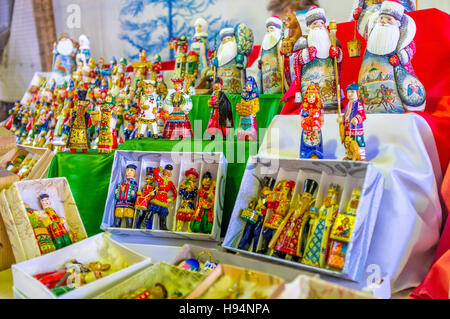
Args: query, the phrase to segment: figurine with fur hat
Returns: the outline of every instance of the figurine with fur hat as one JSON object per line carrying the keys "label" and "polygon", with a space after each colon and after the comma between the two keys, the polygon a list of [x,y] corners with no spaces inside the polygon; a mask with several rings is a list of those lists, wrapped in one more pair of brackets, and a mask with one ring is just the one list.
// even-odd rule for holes
{"label": "figurine with fur hat", "polygon": [[223,91],[223,82],[220,77],[216,77],[214,82],[214,90],[212,95],[208,102],[208,105],[211,109],[211,111],[207,127],[207,132],[214,140],[215,135],[219,134],[225,137],[230,133],[230,129],[234,127],[233,115],[231,103],[226,95]]}
{"label": "figurine with fur hat", "polygon": [[154,77],[148,81],[144,81],[144,90],[140,97],[138,104],[141,111],[139,117],[138,121],[137,134],[137,138],[150,137],[149,135],[156,139],[160,138],[159,137],[159,133],[157,119],[157,114],[160,107],[161,100],[159,95],[155,92],[156,86],[156,81]]}
{"label": "figurine with fur hat", "polygon": [[117,184],[114,193],[116,201],[114,213],[114,218],[113,227],[121,227],[122,219],[125,218],[125,222],[126,228],[132,228],[135,211],[135,204],[138,187],[136,180],[136,174],[137,166],[134,164],[127,164],[125,171],[125,178],[123,182]]}
{"label": "figurine with fur hat", "polygon": [[[153,174],[155,181],[156,179],[157,187],[156,195],[151,199],[147,214],[144,218],[143,224],[140,228],[145,227],[148,229],[153,229],[153,218],[155,214],[159,216],[159,230],[168,230],[166,223],[167,215],[168,217],[169,212],[168,208],[175,200],[177,196],[177,190],[174,184],[170,179],[172,175],[173,165],[167,164],[163,169],[159,167],[153,170]],[[173,196],[169,197],[169,192],[171,192]]]}
{"label": "figurine with fur hat", "polygon": [[201,186],[198,192],[198,201],[190,226],[191,231],[197,233],[211,233],[214,221],[214,208],[216,185],[216,180],[212,178],[212,174],[208,171],[203,174],[201,182]]}
{"label": "figurine with fur hat", "polygon": [[90,121],[90,115],[86,111],[88,101],[86,99],[86,90],[78,90],[75,100],[77,109],[73,111],[69,125],[70,125],[70,130],[69,135],[67,141],[67,148],[73,153],[80,148],[83,152],[87,152],[90,147],[89,142],[88,130],[91,124]]}
{"label": "figurine with fur hat", "polygon": [[177,211],[176,218],[176,231],[182,232],[185,224],[185,223],[189,223],[192,219],[195,209],[195,201],[197,194],[198,187],[197,186],[197,182],[199,175],[195,168],[191,168],[185,172],[185,178],[180,185],[178,190],[181,201],[180,205]]}
{"label": "figurine with fur hat", "polygon": [[134,228],[139,229],[144,226],[142,222],[144,217],[144,213],[148,212],[148,207],[151,200],[156,194],[157,189],[154,183],[155,181],[153,174],[153,167],[146,167],[146,174],[145,185],[137,192],[137,196],[135,204],[136,216],[135,214]]}
{"label": "figurine with fur hat", "polygon": [[193,137],[192,128],[188,115],[192,108],[192,101],[189,95],[182,91],[184,79],[182,77],[177,79],[172,79],[175,91],[166,97],[163,107],[164,109],[169,115],[164,127],[163,138],[174,140]]}

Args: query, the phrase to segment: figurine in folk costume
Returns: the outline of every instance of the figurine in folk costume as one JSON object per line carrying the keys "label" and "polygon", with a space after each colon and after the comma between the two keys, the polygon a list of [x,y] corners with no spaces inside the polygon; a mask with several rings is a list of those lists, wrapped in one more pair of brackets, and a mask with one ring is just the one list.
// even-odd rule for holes
{"label": "figurine in folk costume", "polygon": [[185,92],[186,92],[190,95],[194,95],[195,93],[195,87],[196,81],[198,77],[199,55],[194,51],[190,51],[187,55],[186,66],[186,70],[185,75],[186,83],[185,88],[186,86]]}
{"label": "figurine in folk costume", "polygon": [[179,187],[179,195],[181,199],[181,202],[176,215],[176,231],[182,232],[186,222],[188,223],[191,221],[195,211],[195,201],[197,194],[198,187],[197,186],[197,182],[199,175],[197,171],[193,167],[185,172],[185,178],[182,182]]}
{"label": "figurine in folk costume", "polygon": [[[159,216],[159,230],[167,230],[166,220],[169,213],[168,207],[176,200],[177,194],[177,190],[174,184],[170,179],[172,175],[173,165],[167,164],[163,169],[159,167],[153,170],[153,175],[157,183],[157,192],[155,196],[151,201],[146,215],[143,222],[147,229],[152,229],[153,225],[153,217],[155,214]],[[171,192],[173,196],[169,197],[169,192]],[[162,176],[159,174],[162,173]]]}
{"label": "figurine in folk costume", "polygon": [[240,249],[248,250],[253,240],[252,252],[257,252],[257,248],[263,224],[267,214],[269,197],[273,194],[273,189],[276,181],[272,177],[266,176],[263,180],[263,185],[258,198],[250,202],[247,208],[240,211],[239,217],[246,222],[243,235],[238,245],[239,250]]}
{"label": "figurine in folk costume", "polygon": [[356,215],[360,198],[361,192],[359,189],[354,189],[352,192],[351,198],[348,204],[345,212],[339,212],[330,233],[330,251],[327,260],[327,268],[330,268],[341,271],[344,267],[348,244],[350,240],[353,228],[355,223]]}
{"label": "figurine in folk costume", "polygon": [[125,218],[125,222],[126,228],[132,228],[135,209],[134,210],[135,203],[138,187],[136,180],[135,181],[137,166],[134,164],[127,164],[125,171],[125,180],[122,182],[117,184],[114,193],[116,201],[114,213],[114,220],[113,227],[121,227],[122,219]]}
{"label": "figurine in folk costume", "polygon": [[269,244],[273,237],[276,232],[282,223],[285,217],[288,212],[294,189],[295,185],[294,181],[283,180],[278,182],[274,189],[273,193],[269,196],[267,206],[269,211],[266,217],[265,217],[262,234],[263,238],[263,241],[259,252],[264,254],[268,252]]}
{"label": "figurine in folk costume", "polygon": [[173,75],[174,78],[184,78],[186,70],[186,55],[188,51],[188,42],[186,38],[187,37],[183,35],[179,38],[175,39],[172,43],[174,47],[175,51],[175,67]]}
{"label": "figurine in folk costume", "polygon": [[163,100],[167,97],[168,91],[167,86],[164,81],[164,78],[162,74],[158,74],[156,77],[156,83],[157,81],[156,89],[156,93],[160,95],[161,99],[162,100]]}
{"label": "figurine in folk costume", "polygon": [[214,208],[216,185],[216,180],[212,178],[212,174],[208,171],[203,174],[201,182],[201,187],[198,191],[198,202],[191,222],[190,223],[190,228],[192,232],[211,233],[214,221]]}
{"label": "figurine in folk costume", "polygon": [[310,209],[315,200],[315,194],[318,184],[315,180],[310,179],[306,179],[304,186],[303,193],[298,195],[296,201],[274,235],[269,245],[270,248],[275,250],[275,255],[281,258],[285,258],[288,255],[292,256],[293,260],[298,261],[302,256],[306,245],[306,241],[309,233],[310,225]]}
{"label": "figurine in folk costume", "polygon": [[258,136],[256,119],[256,115],[260,109],[259,98],[259,94],[257,84],[255,78],[251,76],[249,76],[246,81],[244,88],[241,95],[241,100],[236,106],[236,113],[240,116],[239,123],[237,131],[237,140],[257,140]]}
{"label": "figurine in folk costume", "polygon": [[41,254],[45,254],[56,250],[56,248],[47,227],[51,224],[51,222],[48,215],[40,213],[41,212],[31,209],[26,203],[25,205],[26,211],[35,235]]}
{"label": "figurine in folk costume", "polygon": [[135,62],[132,62],[131,65],[133,67],[135,74],[135,82],[137,83],[144,80],[149,76],[150,77],[154,76],[153,66],[152,62],[147,60],[146,57],[146,50],[142,49],[141,49],[139,53],[139,61]]}
{"label": "figurine in folk costume", "polygon": [[315,208],[311,210],[311,229],[301,263],[313,266],[323,268],[325,267],[327,258],[329,253],[329,240],[330,232],[335,220],[339,207],[339,200],[340,186],[338,185],[331,184],[329,189],[328,194],[319,210]]}
{"label": "figurine in folk costume", "polygon": [[217,52],[217,56],[212,59],[212,64],[216,69],[216,75],[223,79],[223,89],[225,94],[238,94],[241,92],[246,75],[245,69],[248,64],[248,57],[252,51],[253,47],[253,31],[244,24],[240,24],[234,28],[223,28],[220,32],[221,43]]}
{"label": "figurine in folk costume", "polygon": [[75,57],[77,50],[77,45],[66,33],[61,33],[58,38],[58,42],[54,44],[53,52],[54,58],[54,63],[51,78],[51,80],[54,80],[57,85],[62,84],[63,82],[68,80],[71,74],[75,70],[76,64]]}
{"label": "figurine in folk costume", "polygon": [[194,23],[195,27],[195,33],[191,43],[190,50],[196,52],[199,58],[198,70],[200,81],[206,76],[206,72],[209,66],[207,58],[208,46],[208,33],[207,35],[208,28],[208,24],[206,20],[202,18],[197,18]]}
{"label": "figurine in folk costume", "polygon": [[[364,126],[363,124],[366,119],[364,105],[360,96],[359,84],[352,84],[347,87],[347,97],[349,101],[341,118],[338,118],[338,122],[340,126],[341,135],[341,140],[344,144],[347,150],[347,155],[343,160],[358,160],[365,161],[366,159],[364,135]],[[357,154],[353,151],[355,149]]]}
{"label": "figurine in folk costume", "polygon": [[414,20],[404,13],[404,7],[396,1],[384,1],[381,5],[380,10],[372,15],[368,26],[366,50],[360,70],[358,81],[362,91],[366,92],[364,103],[366,107],[366,112],[375,113],[402,113],[406,111],[422,111],[425,107],[426,92],[423,85],[416,76],[412,66],[411,61],[416,51],[415,45],[413,40],[416,32],[416,26]]}
{"label": "figurine in folk costume", "polygon": [[182,91],[184,79],[181,78],[177,79],[172,79],[175,91],[166,97],[163,105],[164,109],[169,115],[164,128],[163,138],[175,140],[181,138],[192,138],[193,136],[191,124],[188,115],[192,108],[192,102],[190,96]]}
{"label": "figurine in folk costume", "polygon": [[144,81],[144,91],[141,95],[138,104],[141,111],[139,117],[138,121],[137,134],[137,138],[147,137],[151,134],[152,138],[159,139],[159,133],[157,119],[157,113],[161,102],[160,97],[155,91],[156,81],[153,79],[149,81]]}
{"label": "figurine in folk costume", "polygon": [[88,93],[84,90],[78,90],[75,100],[77,101],[76,105],[77,109],[74,111],[72,113],[70,124],[70,130],[69,135],[67,141],[67,147],[72,153],[79,149],[86,153],[89,148],[89,144],[88,129],[90,126],[90,115],[86,111],[87,106],[86,93]]}
{"label": "figurine in folk costume", "polygon": [[60,249],[73,243],[66,228],[65,224],[65,220],[63,217],[59,217],[53,208],[51,208],[51,203],[50,198],[48,194],[40,194],[39,199],[42,210],[42,214],[47,215],[50,221],[47,228],[51,236],[56,249]]}
{"label": "figurine in folk costume", "polygon": [[116,129],[119,133],[119,136],[125,141],[129,140],[134,129],[134,125],[137,120],[137,109],[133,102],[135,97],[135,91],[133,85],[132,80],[130,76],[125,78],[125,85],[119,90],[118,99],[118,119]]}
{"label": "figurine in folk costume", "polygon": [[300,145],[300,158],[316,158],[323,159],[323,141],[321,129],[323,122],[323,106],[318,86],[314,83],[309,86],[304,95],[301,107],[301,125],[302,131]]}
{"label": "figurine in folk costume", "polygon": [[136,213],[135,217],[134,228],[139,229],[146,226],[142,222],[144,217],[144,213],[148,212],[148,209],[150,202],[156,194],[157,189],[154,183],[155,181],[153,173],[153,167],[146,167],[146,174],[145,185],[141,189],[137,191],[137,197],[135,203],[135,207]]}
{"label": "figurine in folk costume", "polygon": [[115,98],[108,94],[102,105],[99,126],[99,132],[98,153],[108,153],[117,148],[117,139],[116,130],[117,116],[115,108]]}
{"label": "figurine in folk costume", "polygon": [[282,20],[278,17],[274,16],[266,20],[266,33],[262,42],[260,58],[258,62],[261,72],[261,93],[266,94],[282,94],[282,76],[283,68],[282,57],[280,53],[281,48],[282,28]]}
{"label": "figurine in folk costume", "polygon": [[[382,4],[385,0],[354,0],[352,15],[353,20],[357,21],[357,28],[358,32],[362,37],[367,38],[368,28],[369,22],[374,14],[378,13],[380,9]],[[416,0],[400,0],[398,1],[404,8],[405,12],[410,12],[416,10]]]}
{"label": "figurine in folk costume", "polygon": [[225,137],[230,133],[230,129],[234,127],[232,108],[231,103],[226,95],[223,91],[223,82],[220,77],[216,77],[215,80],[213,93],[208,101],[208,105],[211,109],[209,120],[207,126],[207,133],[211,136],[212,140],[215,136],[215,135],[219,134]]}

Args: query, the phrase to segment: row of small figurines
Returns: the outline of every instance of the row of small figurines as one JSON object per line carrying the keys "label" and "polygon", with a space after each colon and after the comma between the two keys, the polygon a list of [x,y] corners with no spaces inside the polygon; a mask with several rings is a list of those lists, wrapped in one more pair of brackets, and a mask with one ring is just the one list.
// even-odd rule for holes
{"label": "row of small figurines", "polygon": [[137,165],[133,164],[128,164],[125,169],[125,179],[114,187],[114,196],[115,202],[113,227],[121,227],[124,219],[126,228],[143,229],[153,229],[153,219],[155,215],[159,217],[159,230],[169,230],[166,223],[169,211],[179,195],[180,202],[175,215],[175,224],[174,231],[182,232],[187,223],[187,232],[204,233],[211,233],[215,217],[214,207],[216,187],[216,181],[210,172],[206,171],[201,178],[200,187],[196,186],[200,175],[194,167],[184,171],[184,178],[177,189],[171,179],[173,167],[170,163],[162,167],[146,167],[146,173],[145,184],[139,189],[136,180]]}
{"label": "row of small figurines", "polygon": [[8,161],[5,166],[5,169],[19,176],[20,179],[26,179],[36,164],[38,162],[39,158],[36,154],[29,153],[25,155],[19,155],[15,157],[12,161]]}
{"label": "row of small figurines", "polygon": [[268,255],[278,258],[286,259],[312,266],[340,271],[344,268],[346,252],[351,236],[355,221],[361,191],[356,188],[352,191],[351,197],[344,211],[339,211],[339,199],[342,188],[337,184],[330,184],[327,195],[319,209],[315,208],[316,194],[319,183],[313,179],[305,179],[303,191],[292,200],[295,182],[290,180],[282,180],[275,184],[275,179],[267,176],[263,180],[263,185],[257,197],[248,203],[248,207],[240,210],[239,216],[245,223],[242,236],[235,247],[239,249],[251,251],[255,253]]}

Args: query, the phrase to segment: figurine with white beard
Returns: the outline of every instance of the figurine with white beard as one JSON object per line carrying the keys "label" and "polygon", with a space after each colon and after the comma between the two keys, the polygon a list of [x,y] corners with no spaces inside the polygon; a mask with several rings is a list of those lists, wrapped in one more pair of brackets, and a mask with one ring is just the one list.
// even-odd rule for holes
{"label": "figurine with white beard", "polygon": [[378,13],[372,15],[368,25],[368,31],[367,46],[359,74],[359,81],[362,97],[368,113],[402,113],[409,110],[422,111],[425,106],[425,88],[416,76],[411,64],[411,60],[416,50],[413,40],[416,32],[416,26],[413,19],[404,14],[404,7],[396,1],[384,1]]}
{"label": "figurine with white beard", "polygon": [[244,24],[240,24],[234,28],[225,28],[220,31],[221,44],[217,52],[217,56],[212,61],[213,66],[216,67],[216,76],[220,77],[223,81],[223,92],[226,94],[240,94],[246,77],[245,69],[248,64],[248,56],[251,52],[253,48],[253,32]]}
{"label": "figurine with white beard", "polygon": [[263,39],[260,58],[258,62],[261,70],[261,86],[263,94],[282,94],[282,57],[280,53],[282,33],[282,20],[275,16],[266,20],[266,25],[267,31]]}
{"label": "figurine with white beard", "polygon": [[[301,96],[298,96],[298,88],[296,95],[296,102],[300,102],[306,91],[309,86],[314,83],[319,86],[323,103],[324,111],[333,111],[337,109],[338,101],[337,93],[336,76],[334,66],[334,57],[339,64],[342,62],[343,54],[338,41],[337,46],[333,46],[327,26],[328,21],[323,8],[311,7],[305,16],[306,22],[308,28],[307,47],[295,54],[294,59],[294,65],[296,76],[296,80],[292,85],[300,86],[301,90]],[[301,81],[297,80],[301,77]]]}

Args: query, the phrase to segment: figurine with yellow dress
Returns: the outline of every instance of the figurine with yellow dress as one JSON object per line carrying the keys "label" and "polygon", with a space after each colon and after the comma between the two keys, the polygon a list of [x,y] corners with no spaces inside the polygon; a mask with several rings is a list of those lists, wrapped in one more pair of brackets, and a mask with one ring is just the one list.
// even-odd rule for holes
{"label": "figurine with yellow dress", "polygon": [[195,211],[195,201],[197,194],[198,187],[197,186],[197,182],[199,175],[197,171],[193,167],[185,172],[185,178],[179,187],[179,195],[181,199],[180,207],[177,211],[176,220],[176,231],[182,231],[186,222],[188,223],[191,221]]}
{"label": "figurine with yellow dress", "polygon": [[259,98],[259,94],[258,90],[257,83],[254,77],[248,76],[244,88],[241,95],[241,101],[236,106],[236,111],[240,117],[237,132],[237,140],[257,140],[258,136],[257,128],[256,115],[260,109]]}
{"label": "figurine with yellow dress", "polygon": [[83,90],[78,90],[76,98],[77,102],[77,110],[72,112],[69,136],[67,140],[67,147],[70,151],[72,153],[76,152],[77,149],[81,149],[85,153],[89,148],[89,139],[87,131],[90,125],[90,115],[86,111],[87,104],[86,95],[87,91]]}

